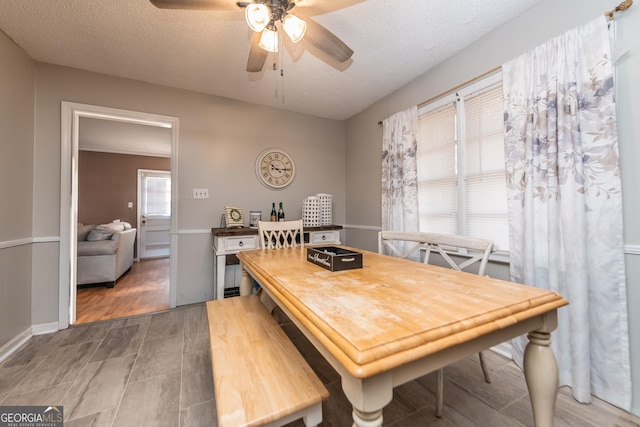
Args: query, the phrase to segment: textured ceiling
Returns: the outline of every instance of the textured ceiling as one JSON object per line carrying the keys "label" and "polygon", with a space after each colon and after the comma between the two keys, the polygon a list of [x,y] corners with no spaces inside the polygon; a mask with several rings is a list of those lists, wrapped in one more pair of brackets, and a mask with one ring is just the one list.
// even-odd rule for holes
{"label": "textured ceiling", "polygon": [[236,99],[334,119],[349,118],[396,90],[463,48],[541,1],[535,0],[304,0],[317,3],[317,7],[308,8],[314,19],[338,36],[356,52],[345,64],[336,64],[303,41],[298,44],[286,43],[279,56],[285,75],[272,71],[272,55],[261,73],[247,73],[245,69],[251,32],[245,24],[243,10],[205,11],[159,10],[146,0],[0,0],[0,28],[35,60]]}

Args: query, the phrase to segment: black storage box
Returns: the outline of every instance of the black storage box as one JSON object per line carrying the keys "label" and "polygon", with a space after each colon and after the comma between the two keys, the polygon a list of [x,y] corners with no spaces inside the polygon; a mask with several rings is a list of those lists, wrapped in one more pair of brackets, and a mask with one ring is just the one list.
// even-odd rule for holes
{"label": "black storage box", "polygon": [[362,268],[362,253],[360,253],[333,246],[328,246],[324,247],[307,247],[307,261],[313,263],[331,271],[339,271],[351,269]]}

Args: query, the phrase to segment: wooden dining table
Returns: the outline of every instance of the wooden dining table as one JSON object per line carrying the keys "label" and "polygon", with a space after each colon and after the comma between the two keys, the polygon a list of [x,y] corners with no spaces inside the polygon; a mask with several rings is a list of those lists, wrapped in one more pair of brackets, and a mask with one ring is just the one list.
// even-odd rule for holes
{"label": "wooden dining table", "polygon": [[238,253],[243,273],[240,288],[241,295],[253,292],[249,275],[258,282],[265,292],[288,316],[340,375],[343,390],[353,407],[354,427],[374,427],[382,425],[382,410],[392,400],[393,388],[427,374],[463,358],[523,334],[528,334],[529,341],[524,354],[524,371],[533,407],[535,426],[552,426],[558,385],[558,367],[550,345],[550,335],[557,325],[557,309],[569,303],[555,292],[352,248],[340,246],[363,254],[363,268],[333,272],[307,261],[307,246],[292,248],[246,251]]}

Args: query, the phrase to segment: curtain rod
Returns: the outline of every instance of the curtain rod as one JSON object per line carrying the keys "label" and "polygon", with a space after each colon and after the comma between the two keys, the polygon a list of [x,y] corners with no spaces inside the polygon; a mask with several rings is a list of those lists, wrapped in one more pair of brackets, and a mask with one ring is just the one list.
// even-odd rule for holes
{"label": "curtain rod", "polygon": [[[476,76],[448,90],[426,100],[421,102],[417,105],[418,108],[431,102],[437,99],[447,95],[457,90],[486,76],[494,73],[501,69],[501,65],[490,70]],[[610,20],[614,19],[614,14],[618,12],[623,11],[629,8],[633,4],[633,0],[625,0],[615,8],[609,11],[605,12],[605,16]],[[383,121],[378,121],[378,125],[381,126],[383,123]]]}
{"label": "curtain rod", "polygon": [[[451,93],[480,79],[496,72],[500,70],[502,66],[497,66],[466,81],[458,85],[439,94],[417,104],[418,109],[419,108],[437,99],[445,96]],[[378,121],[379,126],[383,124],[383,121]]]}
{"label": "curtain rod", "polygon": [[613,20],[614,18],[614,14],[620,11],[623,11],[629,8],[633,4],[633,0],[625,0],[621,3],[615,8],[605,13],[605,15],[609,20]]}

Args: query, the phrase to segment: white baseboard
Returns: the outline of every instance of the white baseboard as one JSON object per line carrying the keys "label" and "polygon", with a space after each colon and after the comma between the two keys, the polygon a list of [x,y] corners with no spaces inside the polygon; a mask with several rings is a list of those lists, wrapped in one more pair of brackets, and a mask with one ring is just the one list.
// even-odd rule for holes
{"label": "white baseboard", "polygon": [[7,358],[21,347],[26,341],[32,337],[32,330],[33,329],[29,328],[24,331],[16,336],[11,340],[0,348],[0,362],[4,361]]}
{"label": "white baseboard", "polygon": [[0,362],[6,359],[28,341],[32,336],[53,333],[58,331],[58,321],[49,323],[34,325],[24,331],[16,336],[11,340],[0,348]]}
{"label": "white baseboard", "polygon": [[32,325],[31,329],[32,335],[40,335],[52,333],[59,331],[58,322],[53,322],[49,323],[46,323],[42,324]]}

